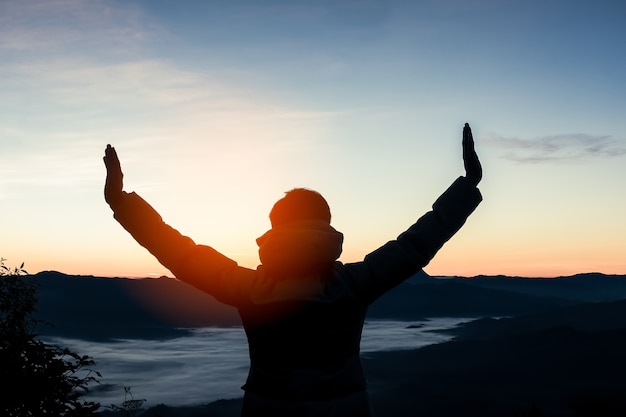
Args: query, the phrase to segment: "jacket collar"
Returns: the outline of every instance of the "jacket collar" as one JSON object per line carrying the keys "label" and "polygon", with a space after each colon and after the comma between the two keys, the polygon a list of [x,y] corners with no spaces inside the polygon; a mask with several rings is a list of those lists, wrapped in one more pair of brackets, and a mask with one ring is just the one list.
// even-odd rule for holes
{"label": "jacket collar", "polygon": [[342,251],[343,235],[327,223],[323,221],[313,220],[307,220],[288,223],[273,228],[256,240],[259,247],[259,255],[261,262],[268,270],[288,272],[309,271],[332,263],[339,258]]}

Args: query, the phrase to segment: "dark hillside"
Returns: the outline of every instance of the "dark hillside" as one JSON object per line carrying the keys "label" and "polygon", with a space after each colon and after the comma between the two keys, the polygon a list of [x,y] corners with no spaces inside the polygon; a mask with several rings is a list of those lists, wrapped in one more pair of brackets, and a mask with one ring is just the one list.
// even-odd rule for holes
{"label": "dark hillside", "polygon": [[147,279],[101,278],[86,276],[71,276],[55,272],[43,272],[36,275],[40,288],[38,294],[39,300],[36,313],[37,317],[52,323],[53,327],[44,328],[43,333],[56,335],[89,339],[128,338],[151,338],[170,337],[186,333],[179,328],[214,325],[219,326],[239,325],[239,320],[234,309],[223,306],[211,297],[185,284],[171,278]]}
{"label": "dark hillside", "polygon": [[[372,401],[378,416],[414,416],[449,417],[462,415],[466,417],[531,416],[626,416],[626,362],[623,357],[626,347],[626,329],[591,333],[577,331],[564,326],[535,333],[484,340],[455,341],[411,351],[379,353],[365,359],[364,365],[371,384]],[[532,415],[533,407],[541,411]]]}
{"label": "dark hillside", "polygon": [[574,304],[571,300],[550,296],[533,295],[502,289],[483,288],[471,284],[471,280],[438,280],[430,278],[418,284],[405,283],[400,285],[381,297],[370,307],[368,315],[373,318],[383,318],[405,320],[412,320],[430,317],[471,317],[494,316],[510,316]]}
{"label": "dark hillside", "polygon": [[478,276],[470,278],[462,278],[456,277],[446,278],[442,281],[460,281],[476,287],[514,292],[522,294],[545,297],[555,297],[562,298],[577,302],[595,302],[614,301],[626,298],[626,275],[606,275],[598,273],[587,273],[564,277],[550,278],[533,278],[498,276]]}
{"label": "dark hillside", "polygon": [[594,332],[626,329],[626,300],[612,302],[580,304],[516,317],[498,319],[484,318],[463,324],[448,332],[460,338],[467,339],[487,339],[497,336],[507,336],[535,332],[542,332],[552,328],[565,327],[584,332]]}

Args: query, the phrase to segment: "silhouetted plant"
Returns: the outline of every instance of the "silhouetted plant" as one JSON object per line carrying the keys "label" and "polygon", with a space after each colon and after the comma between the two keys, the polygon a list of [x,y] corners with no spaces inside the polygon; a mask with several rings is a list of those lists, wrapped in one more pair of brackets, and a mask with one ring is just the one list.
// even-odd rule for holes
{"label": "silhouetted plant", "polygon": [[91,357],[79,355],[67,348],[49,344],[37,339],[36,328],[46,323],[33,318],[37,300],[37,285],[23,268],[23,264],[18,268],[11,269],[5,266],[4,259],[0,258],[0,379],[5,387],[0,390],[0,415],[4,417],[52,416],[75,417],[97,416],[98,403],[86,401],[82,398],[88,390],[87,384],[96,382],[100,374],[89,368],[95,364]]}
{"label": "silhouetted plant", "polygon": [[131,387],[124,387],[125,393],[125,397],[124,402],[120,405],[114,405],[104,407],[109,408],[114,411],[123,412],[126,417],[132,417],[136,416],[141,409],[142,405],[148,400],[142,399],[135,400],[131,392]]}

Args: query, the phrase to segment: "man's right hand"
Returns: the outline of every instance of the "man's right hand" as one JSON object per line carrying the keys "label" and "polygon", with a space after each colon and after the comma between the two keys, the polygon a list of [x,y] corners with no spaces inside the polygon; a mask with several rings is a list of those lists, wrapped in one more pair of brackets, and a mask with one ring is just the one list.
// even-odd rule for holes
{"label": "man's right hand", "polygon": [[105,200],[111,207],[122,199],[123,191],[123,175],[118,157],[115,149],[109,143],[105,150],[105,155],[103,158],[107,173],[104,191]]}
{"label": "man's right hand", "polygon": [[482,167],[475,150],[473,137],[471,129],[468,123],[465,123],[463,130],[463,137],[462,141],[463,153],[463,157],[467,180],[476,187],[482,178]]}

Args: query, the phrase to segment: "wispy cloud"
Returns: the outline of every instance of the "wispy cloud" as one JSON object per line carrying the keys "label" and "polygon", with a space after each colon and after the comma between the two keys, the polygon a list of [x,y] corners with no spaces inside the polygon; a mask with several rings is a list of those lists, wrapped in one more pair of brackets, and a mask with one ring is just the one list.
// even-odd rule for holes
{"label": "wispy cloud", "polygon": [[128,4],[112,6],[109,2],[98,0],[91,1],[69,0],[36,0],[27,2],[10,0],[0,2],[0,50],[5,52],[34,53],[47,55],[74,49],[90,48],[99,52],[128,51],[129,46],[133,49],[137,42],[149,38],[154,27],[146,21],[146,16],[139,9]]}
{"label": "wispy cloud", "polygon": [[502,158],[522,163],[539,163],[555,161],[576,161],[588,159],[611,158],[626,155],[626,141],[618,139],[608,135],[594,135],[579,133],[573,134],[564,134],[525,139],[514,137],[506,137],[495,134],[483,141],[486,145],[501,148],[507,151]]}
{"label": "wispy cloud", "polygon": [[0,172],[0,199],[19,193],[24,186],[77,187],[101,180],[103,166],[99,161],[103,146],[108,142],[123,147],[126,161],[140,153],[143,160],[180,158],[188,169],[207,169],[206,155],[223,155],[214,163],[232,164],[223,154],[248,165],[263,164],[262,152],[272,161],[289,159],[285,154],[303,152],[303,147],[316,145],[326,122],[334,113],[299,108],[274,97],[269,91],[243,85],[213,65],[198,68],[167,59],[155,52],[160,41],[169,39],[167,31],[139,8],[126,3],[72,0],[18,1],[8,0],[0,2],[0,87],[3,93],[3,102],[0,106],[0,147],[4,159]]}

